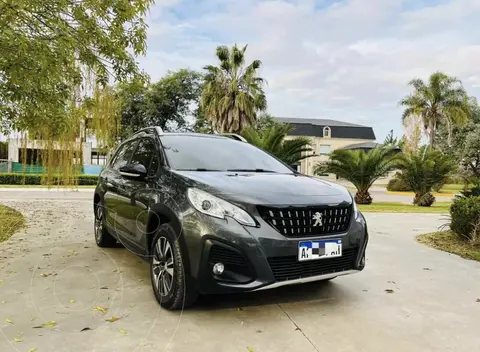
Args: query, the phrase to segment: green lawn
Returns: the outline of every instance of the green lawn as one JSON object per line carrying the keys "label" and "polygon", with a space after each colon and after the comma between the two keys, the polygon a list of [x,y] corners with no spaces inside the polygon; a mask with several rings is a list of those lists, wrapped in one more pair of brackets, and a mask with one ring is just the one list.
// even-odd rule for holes
{"label": "green lawn", "polygon": [[437,232],[420,235],[416,237],[417,241],[421,243],[429,246],[433,248],[445,251],[451,253],[456,254],[464,258],[480,261],[480,247],[471,245],[450,231],[446,231],[442,232]]}
{"label": "green lawn", "polygon": [[439,193],[447,193],[454,194],[458,193],[462,190],[463,190],[465,186],[462,184],[447,184],[443,186]]}
{"label": "green lawn", "polygon": [[375,202],[370,205],[359,205],[359,209],[363,212],[392,213],[448,213],[451,204],[447,202],[441,202],[435,203],[430,207],[424,207],[414,206],[413,204],[409,204],[393,202]]}
{"label": "green lawn", "polygon": [[11,237],[17,231],[25,226],[25,220],[22,214],[16,210],[12,208],[6,206],[0,205],[0,242],[4,241]]}

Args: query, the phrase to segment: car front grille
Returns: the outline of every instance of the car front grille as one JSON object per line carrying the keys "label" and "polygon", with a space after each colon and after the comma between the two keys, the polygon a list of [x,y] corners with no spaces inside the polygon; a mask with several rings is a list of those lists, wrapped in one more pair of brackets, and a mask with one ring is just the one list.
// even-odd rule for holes
{"label": "car front grille", "polygon": [[223,281],[236,281],[241,283],[251,281],[253,277],[253,273],[251,269],[248,261],[242,253],[224,246],[218,245],[213,245],[210,250],[209,257],[209,263],[212,268],[215,263],[223,263],[225,268],[225,273],[223,276]]}
{"label": "car front grille", "polygon": [[345,271],[353,269],[359,248],[350,248],[348,249],[344,249],[341,257],[323,259],[300,262],[298,261],[296,256],[272,257],[268,258],[268,261],[276,281],[284,281],[310,277],[320,275],[328,274]]}
{"label": "car front grille", "polygon": [[258,209],[261,216],[264,220],[279,232],[285,236],[290,237],[298,237],[326,235],[341,233],[347,231],[350,221],[352,210],[352,205],[346,206],[337,206],[333,207],[323,206],[299,207],[290,207],[282,208],[259,206]]}

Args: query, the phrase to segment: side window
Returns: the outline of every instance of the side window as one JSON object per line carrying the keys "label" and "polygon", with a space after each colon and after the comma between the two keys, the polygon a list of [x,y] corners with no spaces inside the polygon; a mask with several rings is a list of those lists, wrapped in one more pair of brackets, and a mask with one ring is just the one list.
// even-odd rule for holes
{"label": "side window", "polygon": [[158,166],[158,158],[155,146],[152,140],[147,138],[142,140],[139,144],[132,158],[131,163],[133,165],[137,164],[141,164],[145,166],[149,175],[153,175],[156,173]]}
{"label": "side window", "polygon": [[129,161],[137,144],[137,141],[132,141],[122,146],[118,153],[116,154],[115,158],[112,162],[112,168],[116,170],[118,170],[122,167],[128,164]]}

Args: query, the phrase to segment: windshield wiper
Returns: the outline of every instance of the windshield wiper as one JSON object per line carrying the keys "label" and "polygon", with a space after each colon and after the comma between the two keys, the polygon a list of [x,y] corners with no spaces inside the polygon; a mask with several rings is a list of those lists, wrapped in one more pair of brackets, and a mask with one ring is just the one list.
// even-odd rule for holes
{"label": "windshield wiper", "polygon": [[256,169],[227,169],[227,171],[234,172],[254,172],[263,173],[261,172],[268,173],[276,173],[275,171],[271,170],[264,169],[258,168]]}
{"label": "windshield wiper", "polygon": [[196,171],[201,172],[218,171],[224,171],[222,170],[213,169],[201,168],[194,168],[190,169],[176,169],[179,171]]}

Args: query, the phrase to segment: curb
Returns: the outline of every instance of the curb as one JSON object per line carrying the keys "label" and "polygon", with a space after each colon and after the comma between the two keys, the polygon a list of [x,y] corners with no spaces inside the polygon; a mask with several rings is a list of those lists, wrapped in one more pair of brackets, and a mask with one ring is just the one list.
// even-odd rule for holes
{"label": "curb", "polygon": [[[413,196],[416,195],[412,192],[408,192],[390,191],[385,191],[385,193],[395,195],[409,195]],[[432,193],[433,196],[438,197],[443,197],[441,196],[448,197],[453,197],[457,195],[454,193]]]}

